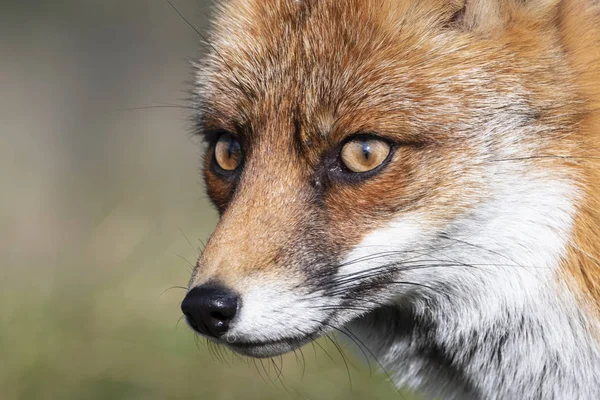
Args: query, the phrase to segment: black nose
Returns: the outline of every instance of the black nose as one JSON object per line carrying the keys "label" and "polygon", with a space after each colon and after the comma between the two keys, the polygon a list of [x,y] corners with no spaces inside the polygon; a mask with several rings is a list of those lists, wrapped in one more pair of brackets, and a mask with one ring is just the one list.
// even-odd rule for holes
{"label": "black nose", "polygon": [[188,292],[182,303],[181,308],[189,323],[197,332],[210,336],[218,337],[224,334],[229,328],[230,322],[235,317],[238,307],[238,296],[230,290],[218,285],[212,284],[206,284],[194,288]]}

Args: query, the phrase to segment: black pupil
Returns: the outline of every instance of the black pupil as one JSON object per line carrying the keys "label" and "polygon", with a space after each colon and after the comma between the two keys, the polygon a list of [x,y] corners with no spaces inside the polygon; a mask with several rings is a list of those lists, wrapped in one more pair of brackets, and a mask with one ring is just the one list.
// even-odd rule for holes
{"label": "black pupil", "polygon": [[232,158],[236,157],[240,150],[240,148],[239,144],[236,140],[231,137],[228,137],[227,140],[229,141],[228,146],[228,158]]}
{"label": "black pupil", "polygon": [[363,143],[362,141],[362,147],[364,158],[367,160],[369,160],[371,152],[371,150],[370,146],[368,142],[364,141]]}

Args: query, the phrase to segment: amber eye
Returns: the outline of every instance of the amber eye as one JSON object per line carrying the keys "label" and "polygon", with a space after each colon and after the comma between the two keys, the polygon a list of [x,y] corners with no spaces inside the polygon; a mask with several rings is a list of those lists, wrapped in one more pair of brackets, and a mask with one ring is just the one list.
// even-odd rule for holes
{"label": "amber eye", "polygon": [[233,171],[237,169],[241,163],[242,159],[242,152],[240,143],[237,139],[228,133],[224,133],[219,137],[215,146],[214,153],[215,161],[220,168],[226,171]]}
{"label": "amber eye", "polygon": [[390,153],[391,149],[390,145],[384,141],[375,139],[366,139],[362,140],[352,140],[346,143],[342,148],[340,157],[343,163],[350,171],[358,173],[371,171],[381,165],[387,158]]}

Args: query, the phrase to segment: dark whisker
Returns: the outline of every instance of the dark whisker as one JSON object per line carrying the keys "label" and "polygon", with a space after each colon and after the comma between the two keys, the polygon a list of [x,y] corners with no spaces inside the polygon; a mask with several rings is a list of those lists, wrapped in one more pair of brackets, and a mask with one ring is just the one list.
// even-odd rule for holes
{"label": "dark whisker", "polygon": [[187,290],[187,288],[182,286],[173,286],[164,290],[159,297],[161,297],[168,291],[174,289],[178,289]]}
{"label": "dark whisker", "polygon": [[183,256],[177,253],[174,253],[174,255],[180,258],[188,264],[188,270],[191,274],[193,271],[194,266],[188,259]]}
{"label": "dark whisker", "polygon": [[[390,375],[382,364],[372,351],[355,335],[351,332],[324,322],[314,320],[314,322],[317,322],[323,325],[344,335],[354,342],[363,353],[369,365],[370,374],[372,373],[370,363],[370,359],[373,359],[378,365],[381,370],[385,375],[389,381],[393,383],[393,381]],[[399,388],[395,387],[396,392],[401,395],[402,395]],[[370,358],[365,354],[365,350],[370,356]]]}
{"label": "dark whisker", "polygon": [[266,385],[268,383],[267,381],[261,372],[260,369],[257,364],[257,359],[253,358],[252,361],[253,364],[260,377]]}
{"label": "dark whisker", "polygon": [[178,326],[181,321],[184,317],[184,315],[183,315],[179,317],[177,321],[175,326],[175,330],[179,329],[178,328]]}
{"label": "dark whisker", "polygon": [[[270,358],[270,362],[271,362],[275,371],[276,375],[275,379],[281,382],[282,368],[278,368],[274,358]],[[280,360],[282,360],[281,356],[280,355]]]}
{"label": "dark whisker", "polygon": [[329,335],[325,335],[325,338],[329,340],[335,347],[338,351],[344,363],[348,378],[350,390],[351,392],[353,391],[353,387],[351,374],[348,362],[339,344],[334,341]]}
{"label": "dark whisker", "polygon": [[213,44],[201,33],[199,29],[194,26],[175,6],[170,0],[165,0],[170,6],[189,27],[193,29],[204,42],[214,51],[215,55],[221,59],[234,78],[237,84],[238,89],[244,93],[248,92],[247,91],[235,72],[227,62],[223,56]]}
{"label": "dark whisker", "polygon": [[191,106],[175,105],[149,105],[147,106],[142,106],[134,107],[119,109],[116,111],[122,112],[137,111],[141,110],[162,109],[172,109],[191,110],[195,110],[195,108]]}
{"label": "dark whisker", "polygon": [[208,41],[202,33],[178,10],[170,0],[165,0],[171,7],[187,25],[195,31],[201,39],[202,39],[207,43],[209,42]]}
{"label": "dark whisker", "polygon": [[199,248],[193,246],[191,242],[187,236],[185,234],[182,229],[179,229],[180,232],[184,237],[189,245],[195,252],[199,252]]}
{"label": "dark whisker", "polygon": [[495,162],[516,161],[524,161],[536,159],[555,159],[578,160],[600,160],[600,157],[586,156],[579,156],[557,155],[536,155],[538,156],[517,157],[513,158],[509,158],[497,159],[490,160],[487,162]]}
{"label": "dark whisker", "polygon": [[263,359],[259,359],[263,372],[264,370],[265,375],[271,384],[275,387],[277,387],[276,383],[275,382],[271,377],[270,372],[270,367],[268,372],[264,364]]}

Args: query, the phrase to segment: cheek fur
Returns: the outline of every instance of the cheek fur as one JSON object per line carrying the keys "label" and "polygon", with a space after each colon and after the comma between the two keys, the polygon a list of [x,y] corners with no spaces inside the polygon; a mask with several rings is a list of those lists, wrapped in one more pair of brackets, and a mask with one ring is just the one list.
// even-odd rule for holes
{"label": "cheek fur", "polygon": [[440,146],[422,148],[400,148],[385,169],[375,177],[353,185],[342,185],[332,184],[324,197],[324,205],[328,218],[328,230],[332,241],[346,252],[353,248],[372,232],[388,227],[400,218],[404,221],[409,221],[412,216],[419,216],[413,224],[423,223],[421,216],[427,216],[427,220],[439,226],[447,223],[477,202],[485,190],[469,190],[470,187],[478,187],[468,180],[470,176],[478,175],[477,169],[467,163],[461,164],[458,158],[452,156],[450,151]]}
{"label": "cheek fur", "polygon": [[[389,263],[397,262],[401,259],[411,257],[414,251],[418,251],[421,243],[425,240],[428,225],[424,217],[418,213],[407,213],[389,222],[383,226],[372,230],[364,235],[362,239],[345,257],[336,273],[336,280],[348,276],[366,276],[370,271],[374,271]],[[355,282],[360,285],[360,278]]]}

